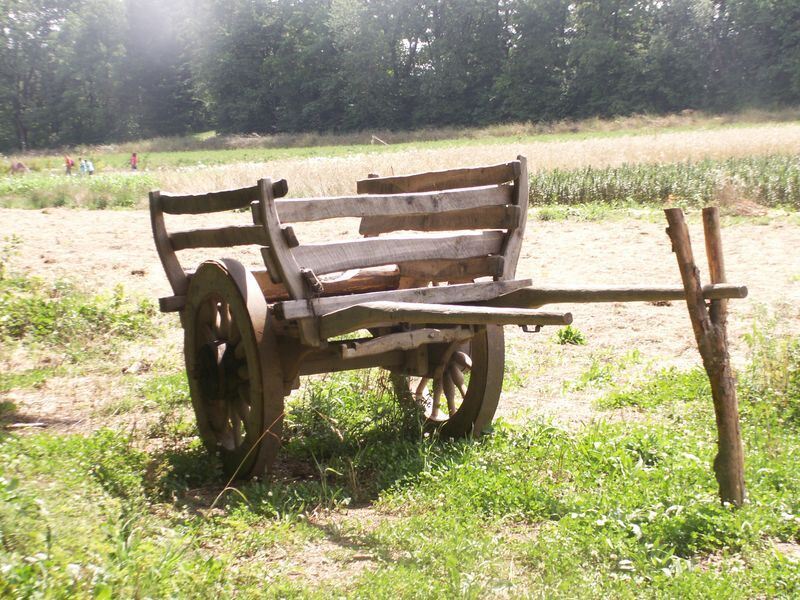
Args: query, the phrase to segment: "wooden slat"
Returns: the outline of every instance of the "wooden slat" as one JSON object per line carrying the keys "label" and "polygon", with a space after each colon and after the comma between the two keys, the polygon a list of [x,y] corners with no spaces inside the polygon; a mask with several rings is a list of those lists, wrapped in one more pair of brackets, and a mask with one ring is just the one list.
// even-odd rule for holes
{"label": "wooden slat", "polygon": [[174,232],[168,236],[175,251],[196,248],[211,248],[228,247],[240,245],[267,245],[268,241],[264,228],[260,226],[231,226],[227,227],[191,230]]}
{"label": "wooden slat", "polygon": [[516,179],[519,173],[519,163],[515,162],[489,166],[430,172],[400,176],[368,178],[357,182],[357,193],[362,194],[380,194],[409,193],[500,184]]}
{"label": "wooden slat", "polygon": [[301,245],[293,250],[294,258],[300,266],[312,269],[317,275],[338,271],[343,271],[354,268],[368,267],[424,259],[447,259],[456,260],[499,253],[503,238],[503,233],[498,231],[489,231],[480,233],[451,236],[427,236],[363,239],[347,242],[327,244]]}
{"label": "wooden slat", "polygon": [[[259,179],[259,216],[268,237],[268,247],[262,248],[261,252],[268,269],[273,269],[276,273],[293,299],[299,299],[308,297],[308,291],[295,258],[284,237],[276,208],[271,179]],[[298,322],[298,326],[302,343],[312,346],[319,346],[320,342],[315,325],[309,318]]]}
{"label": "wooden slat", "polygon": [[320,317],[320,336],[325,339],[365,328],[391,325],[400,323],[421,324],[434,323],[444,325],[468,324],[523,325],[569,325],[572,321],[571,313],[555,313],[527,309],[499,308],[490,308],[475,306],[398,302],[370,302],[358,304]]}
{"label": "wooden slat", "polygon": [[160,192],[154,191],[149,193],[149,202],[152,230],[157,251],[166,275],[175,295],[185,295],[188,288],[188,279],[175,254],[174,249],[166,230],[162,206],[162,200]]}
{"label": "wooden slat", "polygon": [[514,278],[524,236],[527,217],[527,211],[529,199],[529,183],[526,157],[518,156],[519,171],[514,182],[513,193],[513,203],[521,209],[520,219],[517,228],[509,230],[503,245],[502,254],[505,260],[503,278],[508,279]]}
{"label": "wooden slat", "polygon": [[512,205],[485,206],[463,210],[413,215],[404,215],[373,217],[362,218],[358,232],[366,237],[394,231],[445,231],[468,230],[497,229],[512,229],[517,227],[520,221],[521,211],[520,207]]}
{"label": "wooden slat", "polygon": [[361,218],[373,216],[423,214],[445,212],[487,206],[511,204],[513,188],[509,185],[497,185],[470,189],[410,194],[372,195],[291,199],[277,201],[276,205],[281,222],[306,222],[333,218],[354,217]]}
{"label": "wooden slat", "polygon": [[530,286],[532,280],[483,282],[432,287],[414,288],[321,298],[311,300],[289,301],[275,304],[276,315],[288,320],[325,314],[351,306],[358,303],[380,301],[450,303],[460,303],[484,301]]}
{"label": "wooden slat", "polygon": [[[168,214],[200,214],[247,208],[251,202],[260,198],[258,185],[249,187],[230,190],[225,190],[196,195],[180,195],[161,192],[162,211]],[[279,180],[272,184],[274,197],[284,197],[288,191],[288,186],[286,180]]]}
{"label": "wooden slat", "polygon": [[504,260],[502,256],[487,256],[467,259],[458,261],[446,260],[424,260],[404,262],[399,264],[400,276],[418,280],[436,282],[463,282],[485,276],[500,277],[503,272]]}

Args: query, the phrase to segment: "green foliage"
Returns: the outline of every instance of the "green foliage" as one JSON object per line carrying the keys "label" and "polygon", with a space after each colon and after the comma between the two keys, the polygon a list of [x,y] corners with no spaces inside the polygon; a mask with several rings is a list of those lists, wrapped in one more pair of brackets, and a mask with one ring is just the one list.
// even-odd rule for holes
{"label": "green foliage", "polygon": [[647,381],[628,390],[620,391],[615,391],[604,397],[598,403],[601,408],[618,408],[630,406],[641,408],[652,408],[676,402],[696,402],[710,395],[710,387],[707,375],[702,368],[697,368],[687,372],[681,372],[673,368],[661,371]]}
{"label": "green foliage", "polygon": [[34,173],[30,173],[23,176],[0,177],[0,206],[7,207],[43,208],[53,206],[83,207],[95,209],[116,208],[131,208],[141,205],[149,190],[158,187],[156,179],[148,174],[98,174],[83,177]]}
{"label": "green foliage", "polygon": [[586,345],[587,341],[583,333],[578,329],[568,325],[568,326],[561,328],[556,331],[555,338],[557,344],[564,345]]}
{"label": "green foliage", "polygon": [[724,160],[707,160],[694,163],[624,165],[620,167],[608,168],[587,167],[582,169],[541,171],[531,176],[530,202],[535,205],[552,204],[577,205],[591,203],[615,205],[662,205],[667,202],[674,205],[701,206],[720,202],[753,201],[769,207],[788,206],[800,209],[800,157],[786,155],[734,158]]}
{"label": "green foliage", "polygon": [[152,318],[156,312],[152,303],[146,300],[133,304],[127,299],[121,286],[117,286],[110,295],[87,295],[68,282],[59,281],[48,283],[38,279],[19,276],[13,276],[0,280],[0,338],[15,340],[25,339],[65,350],[73,357],[85,352],[88,345],[101,345],[112,338],[133,339],[144,333],[152,331]]}

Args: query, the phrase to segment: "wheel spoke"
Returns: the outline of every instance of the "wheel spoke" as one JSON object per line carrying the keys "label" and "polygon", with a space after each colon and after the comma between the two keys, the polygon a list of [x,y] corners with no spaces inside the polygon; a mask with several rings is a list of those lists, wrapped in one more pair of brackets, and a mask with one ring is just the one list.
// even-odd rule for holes
{"label": "wheel spoke", "polygon": [[422,377],[419,382],[415,391],[414,396],[417,401],[422,401],[424,398],[424,394],[427,386],[430,379],[425,377]]}
{"label": "wheel spoke", "polygon": [[431,419],[436,419],[439,415],[441,397],[443,389],[441,379],[435,379],[434,382],[433,394],[433,398],[431,410]]}
{"label": "wheel spoke", "polygon": [[464,385],[465,381],[464,376],[462,372],[456,364],[452,364],[449,369],[449,373],[451,377],[453,382],[458,389],[462,397],[462,398],[466,397],[466,390]]}
{"label": "wheel spoke", "polygon": [[455,362],[465,370],[472,369],[472,361],[470,356],[466,353],[462,351],[458,351],[453,354],[453,358]]}
{"label": "wheel spoke", "polygon": [[227,341],[232,339],[231,331],[232,327],[230,311],[230,306],[226,303],[220,303],[219,313],[220,321],[220,333]]}
{"label": "wheel spoke", "polygon": [[442,383],[443,391],[447,401],[449,415],[451,416],[456,412],[455,397],[455,386],[453,380],[448,372],[445,372],[442,377]]}

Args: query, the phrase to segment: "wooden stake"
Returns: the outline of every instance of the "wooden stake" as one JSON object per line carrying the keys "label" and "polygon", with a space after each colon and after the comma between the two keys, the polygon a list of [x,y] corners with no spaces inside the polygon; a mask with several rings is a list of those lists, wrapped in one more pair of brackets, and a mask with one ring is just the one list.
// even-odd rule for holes
{"label": "wooden stake", "polygon": [[[710,311],[705,305],[699,271],[695,264],[687,226],[681,209],[674,208],[664,210],[669,225],[667,232],[672,242],[672,248],[676,255],[686,295],[687,306],[700,353],[711,384],[718,436],[718,453],[714,461],[714,472],[718,483],[721,500],[740,507],[745,498],[744,474],[744,462],[739,423],[736,390],[728,353],[726,326],[727,311],[726,300],[711,300]],[[705,208],[703,212],[705,238],[712,283],[724,283],[725,275],[718,212],[717,208]]]}

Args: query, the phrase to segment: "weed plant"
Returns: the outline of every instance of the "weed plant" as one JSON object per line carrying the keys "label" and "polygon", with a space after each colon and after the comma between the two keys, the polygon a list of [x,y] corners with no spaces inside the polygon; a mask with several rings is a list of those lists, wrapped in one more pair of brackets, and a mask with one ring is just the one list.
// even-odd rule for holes
{"label": "weed plant", "polygon": [[[609,168],[556,169],[534,173],[531,178],[530,199],[532,205],[579,205],[596,203],[627,206],[634,205],[654,205],[703,206],[711,204],[735,203],[746,200],[770,207],[785,207],[800,208],[800,158],[796,155],[776,155],[772,156],[655,164],[630,164]],[[557,217],[545,212],[543,220]]]}

